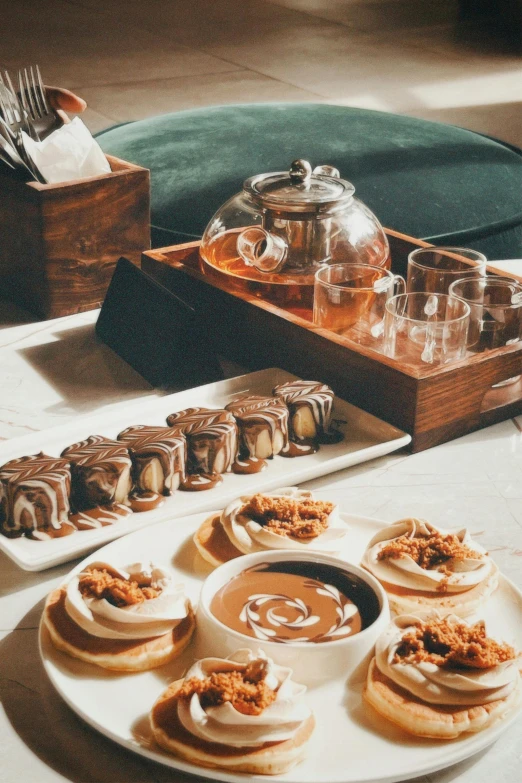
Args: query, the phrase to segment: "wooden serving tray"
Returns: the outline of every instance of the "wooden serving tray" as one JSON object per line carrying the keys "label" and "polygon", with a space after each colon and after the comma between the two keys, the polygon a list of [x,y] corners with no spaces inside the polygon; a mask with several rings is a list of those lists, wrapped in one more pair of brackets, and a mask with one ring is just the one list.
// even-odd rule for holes
{"label": "wooden serving tray", "polygon": [[[443,367],[412,368],[323,328],[315,327],[310,321],[247,293],[230,292],[220,280],[211,279],[203,273],[199,256],[199,241],[145,252],[142,257],[142,269],[198,309],[219,352],[225,357],[254,370],[277,365],[303,378],[316,379],[331,385],[339,396],[412,435],[412,451],[420,451],[522,413],[522,380],[500,389],[492,389],[492,385],[522,373],[522,342],[479,354]],[[412,250],[427,243],[387,229],[392,259],[392,271],[405,275],[408,255]],[[489,265],[488,273],[506,274]]]}

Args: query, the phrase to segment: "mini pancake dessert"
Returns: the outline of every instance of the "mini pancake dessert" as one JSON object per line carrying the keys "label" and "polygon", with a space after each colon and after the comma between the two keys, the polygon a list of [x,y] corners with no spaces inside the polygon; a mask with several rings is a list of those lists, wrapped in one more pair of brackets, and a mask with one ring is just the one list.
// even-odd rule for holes
{"label": "mini pancake dessert", "polygon": [[120,568],[104,562],[93,562],[48,596],[43,617],[54,646],[71,656],[110,670],[127,672],[147,670],[163,664],[178,656],[190,641],[195,625],[193,609],[184,593],[183,584],[175,583],[172,574],[165,568],[149,563],[137,563]]}
{"label": "mini pancake dessert", "polygon": [[230,470],[237,456],[238,444],[238,432],[236,423],[231,413],[223,409],[216,410],[194,407],[169,415],[167,419],[167,424],[183,433],[186,437],[188,454],[187,459],[188,476],[180,488],[186,490],[196,491],[209,489],[221,482],[220,475]]}
{"label": "mini pancake dessert", "polygon": [[40,454],[13,459],[0,468],[0,530],[6,537],[18,537],[23,535],[36,540],[45,540],[72,534],[75,530],[69,519],[69,496],[71,484],[70,464],[65,460]]}
{"label": "mini pancake dessert", "polygon": [[[288,409],[282,400],[273,397],[251,396],[244,396],[233,401],[226,406],[226,410],[230,411],[235,418],[239,427],[240,439],[240,455],[238,460],[233,466],[234,472],[256,472],[259,461],[270,459],[281,452],[284,446],[288,444]],[[244,470],[240,471],[242,463],[245,463]],[[251,470],[246,469],[250,464]],[[252,462],[252,458],[257,461]]]}
{"label": "mini pancake dessert", "polygon": [[207,658],[197,661],[187,672],[184,679],[173,682],[154,704],[150,715],[153,734],[158,744],[166,750],[190,762],[204,767],[256,774],[280,774],[290,769],[304,758],[307,743],[315,726],[313,714],[304,701],[305,686],[293,682],[291,669],[279,666],[259,651],[256,655],[247,649],[238,651],[227,659]]}
{"label": "mini pancake dessert", "polygon": [[516,652],[511,646],[488,637],[483,621],[470,625],[455,615],[442,616],[434,610],[413,615],[400,615],[377,640],[375,656],[370,665],[364,695],[365,699],[383,716],[414,736],[442,739],[452,739],[466,732],[477,732],[490,726],[516,706],[520,695],[520,675]]}
{"label": "mini pancake dessert", "polygon": [[[129,451],[133,466],[133,476],[136,493],[131,498],[131,507],[136,511],[141,509],[146,510],[160,504],[162,496],[170,496],[185,479],[186,443],[184,435],[176,429],[156,426],[137,425],[129,427],[118,435],[118,440],[125,444]],[[154,502],[154,497],[160,501]]]}
{"label": "mini pancake dessert", "polygon": [[332,503],[315,499],[312,492],[292,487],[287,487],[268,493],[242,496],[231,502],[221,513],[210,516],[201,526],[194,536],[194,541],[201,555],[213,565],[217,566],[239,555],[274,549],[314,550],[336,555],[343,549],[349,529],[339,515],[337,506]]}
{"label": "mini pancake dessert", "polygon": [[481,546],[472,540],[466,529],[456,532],[444,531],[421,519],[412,518],[398,521],[378,532],[371,540],[363,556],[362,565],[378,579],[386,590],[392,611],[398,614],[430,608],[464,617],[474,612],[494,591],[498,585],[498,568]]}
{"label": "mini pancake dessert", "polygon": [[[278,397],[287,405],[290,415],[289,422],[290,440],[298,444],[302,441],[311,441],[327,443],[339,441],[343,438],[341,432],[329,432],[334,399],[334,392],[326,385],[315,381],[295,380],[278,385],[273,390],[274,396]],[[290,447],[287,454],[283,449],[282,456],[298,456],[298,452]]]}
{"label": "mini pancake dessert", "polygon": [[127,449],[122,443],[95,435],[64,449],[61,456],[71,461],[72,479],[72,504],[75,511],[79,512],[98,507],[119,504],[127,505],[131,486],[131,471],[132,463]]}

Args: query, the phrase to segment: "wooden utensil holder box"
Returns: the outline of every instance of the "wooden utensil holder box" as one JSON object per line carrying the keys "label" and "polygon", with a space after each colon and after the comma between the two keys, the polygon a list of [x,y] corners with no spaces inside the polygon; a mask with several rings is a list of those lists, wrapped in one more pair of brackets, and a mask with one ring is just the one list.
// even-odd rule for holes
{"label": "wooden utensil holder box", "polygon": [[[198,308],[218,351],[224,356],[253,370],[277,365],[302,377],[327,383],[344,399],[411,434],[413,451],[420,451],[494,423],[522,413],[522,381],[494,390],[492,385],[522,373],[522,342],[490,351],[441,367],[413,368],[355,343],[328,330],[316,327],[310,321],[248,293],[231,292],[225,283],[203,275],[198,242],[144,252],[142,259],[142,269],[185,300]],[[405,275],[408,255],[414,248],[429,244],[386,229],[390,244],[393,272]],[[487,273],[503,274],[490,265]]]}
{"label": "wooden utensil holder box", "polygon": [[112,171],[106,174],[58,184],[45,185],[34,182],[17,181],[7,173],[0,175],[0,298],[8,298],[45,319],[86,311],[100,306],[112,276],[116,262],[123,255],[138,265],[143,248],[150,248],[150,174],[148,170],[107,155]]}

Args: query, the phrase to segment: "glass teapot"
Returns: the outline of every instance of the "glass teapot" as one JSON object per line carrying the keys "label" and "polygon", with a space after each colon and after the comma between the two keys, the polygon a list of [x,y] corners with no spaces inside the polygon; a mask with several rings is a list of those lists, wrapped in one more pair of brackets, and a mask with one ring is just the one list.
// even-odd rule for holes
{"label": "glass teapot", "polygon": [[224,204],[216,213],[206,228],[201,245],[201,259],[214,268],[228,274],[271,283],[298,281],[303,276],[310,278],[318,268],[331,263],[349,262],[388,266],[390,261],[388,240],[376,216],[354,195],[355,187],[330,166],[320,166],[313,169],[308,161],[299,159],[293,162],[289,171],[257,175],[246,180],[241,191]]}

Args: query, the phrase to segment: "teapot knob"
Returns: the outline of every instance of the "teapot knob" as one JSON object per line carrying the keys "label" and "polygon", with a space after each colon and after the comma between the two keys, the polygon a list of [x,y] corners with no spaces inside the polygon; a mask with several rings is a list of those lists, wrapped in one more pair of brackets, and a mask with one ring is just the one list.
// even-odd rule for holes
{"label": "teapot knob", "polygon": [[291,182],[295,184],[308,183],[312,174],[312,168],[309,162],[303,159],[297,159],[292,162],[289,172]]}

